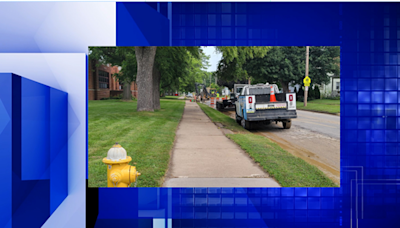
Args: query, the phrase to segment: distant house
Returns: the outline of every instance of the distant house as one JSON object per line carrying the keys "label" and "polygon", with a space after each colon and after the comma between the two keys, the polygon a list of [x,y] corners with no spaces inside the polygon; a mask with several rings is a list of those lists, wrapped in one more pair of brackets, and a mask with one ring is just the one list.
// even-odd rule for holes
{"label": "distant house", "polygon": [[[99,100],[103,98],[108,98],[122,94],[123,90],[123,85],[119,83],[118,79],[112,75],[120,72],[121,68],[120,66],[101,65],[98,67],[96,67],[96,62],[92,61],[89,65],[88,80],[88,96],[89,100]],[[134,82],[132,82],[131,87],[132,96],[137,97],[137,84]]]}
{"label": "distant house", "polygon": [[[330,73],[328,73],[329,81],[329,83],[327,84],[318,85],[320,90],[321,96],[328,97],[333,97],[340,96],[340,76],[335,75]],[[297,92],[302,85],[297,84],[293,85],[290,82],[289,87],[290,92],[294,92],[294,88],[296,87]]]}
{"label": "distant house", "polygon": [[330,77],[329,83],[325,85],[321,85],[320,88],[321,95],[326,96],[331,96],[333,97],[340,96],[340,76],[335,75],[333,74],[329,74],[328,72],[328,76]]}

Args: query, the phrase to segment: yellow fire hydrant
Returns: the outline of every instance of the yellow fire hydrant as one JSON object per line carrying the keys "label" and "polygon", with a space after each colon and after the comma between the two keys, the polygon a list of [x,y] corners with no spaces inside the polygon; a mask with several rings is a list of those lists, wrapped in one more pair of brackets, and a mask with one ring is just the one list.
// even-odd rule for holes
{"label": "yellow fire hydrant", "polygon": [[131,183],[137,182],[137,179],[141,174],[137,171],[135,166],[130,166],[128,163],[133,159],[127,155],[126,151],[120,144],[116,143],[108,152],[107,157],[103,159],[103,163],[107,164],[107,187],[129,187]]}

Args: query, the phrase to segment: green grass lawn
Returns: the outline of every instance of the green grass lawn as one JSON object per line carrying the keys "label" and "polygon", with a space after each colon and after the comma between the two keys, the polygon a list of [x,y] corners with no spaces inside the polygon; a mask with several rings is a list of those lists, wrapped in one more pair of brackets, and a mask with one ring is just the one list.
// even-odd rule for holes
{"label": "green grass lawn", "polygon": [[88,134],[89,140],[89,155],[88,159],[89,167],[89,187],[107,187],[107,167],[101,160],[107,156],[108,151],[116,141],[123,146],[127,151],[127,155],[132,157],[131,165],[135,165],[142,175],[138,177],[137,187],[157,187],[161,186],[164,175],[168,167],[169,160],[175,137],[175,132],[183,113],[184,105],[184,101],[180,100],[167,100],[161,99],[161,109],[154,112],[136,112],[137,105],[136,101],[126,102],[119,100],[89,101],[89,130]]}
{"label": "green grass lawn", "polygon": [[236,132],[236,134],[227,134],[228,137],[236,143],[244,150],[271,176],[283,187],[337,187],[332,180],[331,180],[317,168],[301,159],[294,156],[283,149],[277,144],[265,137],[254,134],[244,129],[236,123],[236,121],[222,113],[203,104],[198,104],[201,108],[209,117],[212,121],[223,124],[225,128],[230,129]]}
{"label": "green grass lawn", "polygon": [[237,124],[235,120],[224,114],[212,108],[211,108],[207,105],[199,103],[197,103],[201,108],[208,116],[213,122],[220,123],[227,129],[231,130],[235,132],[250,133],[246,130],[241,126]]}
{"label": "green grass lawn", "polygon": [[340,100],[321,99],[317,99],[317,100],[308,101],[306,107],[304,107],[304,103],[302,102],[296,102],[297,108],[297,109],[302,110],[307,110],[323,112],[335,114],[338,113],[340,113]]}

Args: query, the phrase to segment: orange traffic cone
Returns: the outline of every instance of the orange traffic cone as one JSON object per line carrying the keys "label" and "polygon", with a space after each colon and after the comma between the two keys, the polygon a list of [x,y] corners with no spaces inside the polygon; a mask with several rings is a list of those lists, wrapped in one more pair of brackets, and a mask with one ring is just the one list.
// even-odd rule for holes
{"label": "orange traffic cone", "polygon": [[277,101],[275,95],[274,91],[274,87],[272,86],[271,85],[270,96],[270,102],[276,102]]}

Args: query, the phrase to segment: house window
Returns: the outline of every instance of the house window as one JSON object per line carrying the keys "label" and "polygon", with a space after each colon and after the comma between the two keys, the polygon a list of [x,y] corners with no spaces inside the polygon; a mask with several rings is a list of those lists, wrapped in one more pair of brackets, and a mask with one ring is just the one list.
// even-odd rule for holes
{"label": "house window", "polygon": [[336,82],[336,90],[339,91],[340,89],[340,82]]}
{"label": "house window", "polygon": [[99,70],[99,88],[104,89],[110,88],[109,87],[109,73],[101,70]]}

